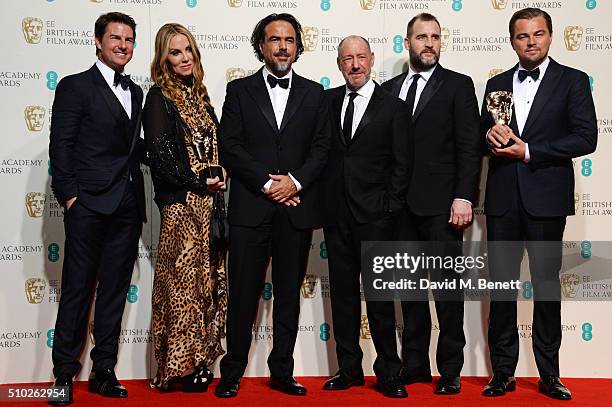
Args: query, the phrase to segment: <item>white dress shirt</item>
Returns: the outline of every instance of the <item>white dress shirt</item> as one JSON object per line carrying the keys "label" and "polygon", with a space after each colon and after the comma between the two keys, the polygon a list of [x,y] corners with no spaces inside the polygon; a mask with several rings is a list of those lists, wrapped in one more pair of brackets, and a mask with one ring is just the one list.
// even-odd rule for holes
{"label": "white dress shirt", "polygon": [[[435,66],[426,71],[418,72],[421,76],[417,82],[417,86],[413,108],[413,114],[417,106],[420,96],[423,90],[437,66],[436,64]],[[413,77],[417,72],[413,71],[411,67],[409,66],[408,72],[400,90],[399,98],[405,101],[407,96],[408,91],[412,83]]]}
{"label": "white dress shirt", "polygon": [[[548,57],[538,66],[540,72],[539,77],[535,81],[529,76],[522,82],[519,81],[518,76],[518,71],[524,69],[519,63],[519,68],[514,72],[513,79],[513,89],[514,111],[519,133],[517,136],[521,137],[526,122],[534,99],[544,76],[550,61]],[[524,162],[528,163],[530,159],[528,143],[525,143],[525,155]]]}
{"label": "white dress shirt", "polygon": [[129,89],[124,90],[119,83],[117,86],[113,86],[115,71],[106,65],[99,59],[96,62],[96,66],[101,73],[107,83],[112,91],[115,95],[123,107],[129,118],[131,119],[131,113],[132,109],[131,102],[131,93]]}
{"label": "white dress shirt", "polygon": [[[351,138],[352,138],[365,112],[375,88],[374,82],[370,79],[360,88],[356,91],[357,95],[354,99],[354,108],[351,132]],[[354,92],[347,87],[341,110],[341,126],[343,126],[345,114],[349,101],[349,93]]]}
{"label": "white dress shirt", "polygon": [[[280,129],[288,100],[292,84],[292,70],[282,78],[278,78],[268,70],[266,66],[264,66],[262,72],[264,80],[272,105],[275,116],[277,127]],[[287,89],[285,89],[278,85],[272,88],[266,79],[269,74],[278,79],[289,79],[289,85]],[[289,177],[291,178],[297,189],[299,192],[302,188],[301,184],[288,172]],[[262,192],[267,192],[273,181],[271,178],[262,188]]]}

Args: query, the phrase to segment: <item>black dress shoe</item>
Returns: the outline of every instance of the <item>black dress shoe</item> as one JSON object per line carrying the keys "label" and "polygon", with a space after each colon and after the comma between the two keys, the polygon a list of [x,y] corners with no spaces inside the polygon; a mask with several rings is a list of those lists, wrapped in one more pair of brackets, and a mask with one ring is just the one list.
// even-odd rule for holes
{"label": "black dress shoe", "polygon": [[65,406],[69,405],[73,403],[73,383],[71,377],[63,376],[58,376],[55,381],[52,388],[53,388],[52,395],[48,397],[47,401],[49,405],[56,406]]}
{"label": "black dress shoe", "polygon": [[430,372],[425,371],[412,373],[402,367],[399,374],[399,377],[402,383],[406,385],[410,384],[419,383],[431,383],[433,380]]}
{"label": "black dress shoe", "polygon": [[494,374],[490,381],[484,388],[482,393],[484,396],[491,397],[503,396],[507,392],[511,392],[515,391],[516,387],[516,381],[514,376],[508,376],[503,374],[495,373]]}
{"label": "black dress shoe", "polygon": [[344,371],[340,370],[338,373],[326,381],[323,387],[324,390],[345,390],[351,387],[356,386],[365,386],[365,381],[363,376],[351,376]]}
{"label": "black dress shoe", "polygon": [[545,376],[539,380],[538,385],[538,390],[542,393],[552,398],[560,400],[571,400],[572,398],[571,392],[565,387],[558,377],[554,376]]}
{"label": "black dress shoe", "polygon": [[434,391],[434,394],[443,395],[451,395],[460,393],[461,387],[460,377],[456,376],[442,375],[438,382]]}
{"label": "black dress shoe", "polygon": [[98,370],[92,371],[89,378],[89,392],[99,394],[106,397],[117,398],[128,398],[128,392],[126,388],[121,385],[117,379],[113,370],[111,369],[102,369]]}
{"label": "black dress shoe", "polygon": [[387,380],[377,380],[376,386],[377,390],[381,392],[384,396],[392,398],[404,398],[408,397],[408,393],[399,378],[395,377]]}
{"label": "black dress shoe", "polygon": [[237,396],[239,388],[239,383],[240,383],[239,379],[231,379],[221,378],[215,390],[215,395],[220,398],[231,398]]}
{"label": "black dress shoe", "polygon": [[196,368],[194,372],[181,378],[182,386],[181,391],[189,393],[202,392],[206,392],[210,383],[213,379],[213,373],[203,364]]}
{"label": "black dress shoe", "polygon": [[307,390],[304,386],[299,384],[292,376],[277,378],[279,377],[271,377],[269,384],[270,388],[277,390],[289,395],[302,396],[306,395]]}

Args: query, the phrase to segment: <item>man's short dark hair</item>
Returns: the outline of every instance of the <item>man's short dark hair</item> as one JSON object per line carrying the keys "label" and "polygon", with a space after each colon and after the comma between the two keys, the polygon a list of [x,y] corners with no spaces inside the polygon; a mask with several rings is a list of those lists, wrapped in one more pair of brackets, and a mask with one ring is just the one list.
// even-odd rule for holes
{"label": "man's short dark hair", "polygon": [[543,17],[545,19],[549,32],[552,36],[553,29],[552,24],[552,19],[550,15],[545,11],[537,8],[527,8],[516,11],[511,18],[509,24],[509,29],[510,37],[513,38],[515,33],[515,24],[517,20],[523,19],[527,19],[527,20],[539,17]]}
{"label": "man's short dark hair", "polygon": [[302,29],[301,25],[293,15],[286,13],[281,13],[279,14],[273,14],[269,15],[258,22],[253,31],[251,38],[251,44],[258,60],[264,62],[264,56],[259,46],[265,42],[265,29],[267,25],[275,21],[285,21],[291,24],[296,34],[296,43],[297,49],[295,57],[295,62],[304,51],[304,47],[302,39]]}
{"label": "man's short dark hair", "polygon": [[441,27],[440,23],[434,15],[427,13],[421,13],[416,15],[408,22],[407,27],[407,38],[411,37],[413,31],[413,27],[417,20],[418,21],[435,21],[439,27]]}
{"label": "man's short dark hair", "polygon": [[[101,42],[106,30],[109,23],[121,23],[127,25],[132,29],[135,41],[136,37],[136,24],[134,19],[130,16],[120,12],[110,12],[99,16],[95,23],[94,34],[96,39],[100,40]],[[96,46],[96,55],[99,51]]]}

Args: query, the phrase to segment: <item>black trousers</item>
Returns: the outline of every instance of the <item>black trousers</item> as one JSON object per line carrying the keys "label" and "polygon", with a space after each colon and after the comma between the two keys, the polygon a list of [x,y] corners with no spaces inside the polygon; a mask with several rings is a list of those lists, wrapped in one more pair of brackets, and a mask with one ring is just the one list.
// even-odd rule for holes
{"label": "black trousers", "polygon": [[[430,374],[431,370],[429,356],[429,350],[432,326],[429,301],[402,301],[403,328],[402,337],[402,349],[403,367],[408,375]],[[459,376],[464,362],[463,349],[466,343],[463,329],[464,309],[463,300],[451,301],[448,297],[434,302],[439,325],[439,333],[436,351],[436,362],[438,370],[441,375]],[[409,208],[405,208],[400,215],[398,222],[398,240],[416,242],[461,242],[463,236],[462,231],[454,228],[448,223],[449,215],[419,216],[413,213]],[[453,272],[445,272],[438,270],[433,270],[428,274],[421,277],[428,278],[432,281],[443,281],[446,277],[450,280],[459,277]],[[452,244],[446,246],[444,255],[461,255],[461,246]]]}
{"label": "black trousers", "polygon": [[236,379],[243,375],[247,365],[252,336],[252,327],[257,314],[258,305],[265,281],[266,270],[271,256],[272,262],[273,305],[273,348],[268,358],[268,363],[272,377],[281,377],[292,376],[294,364],[293,354],[298,329],[300,301],[300,289],[306,270],[313,230],[296,229],[291,223],[285,208],[279,205],[269,215],[258,227],[248,227],[232,225],[230,229],[228,276],[227,348],[227,352],[220,362],[221,374],[223,378]]}
{"label": "black trousers", "polygon": [[136,258],[142,223],[132,185],[129,182],[118,209],[113,214],[105,215],[90,210],[77,199],[64,216],[65,238],[65,253],[62,274],[60,302],[55,326],[52,356],[54,367],[53,372],[55,376],[74,376],[81,367],[79,360],[87,328],[89,311],[96,280],[98,284],[96,290],[93,336],[96,343],[90,354],[93,361],[93,370],[113,368],[117,362],[118,344],[123,312]]}
{"label": "black trousers", "polygon": [[[567,217],[535,217],[528,214],[523,207],[517,190],[509,211],[502,216],[486,216],[488,241],[519,241],[519,244],[489,244],[490,276],[492,280],[518,279],[520,275],[520,266],[523,256],[523,249],[527,249],[534,299],[532,344],[538,370],[541,376],[559,376],[559,351],[562,337],[559,274],[562,262],[562,241]],[[519,353],[519,338],[517,326],[517,308],[515,299],[510,301],[491,301],[490,307],[488,337],[491,362],[494,372],[513,376],[517,365]],[[548,241],[545,247],[539,242]],[[538,301],[538,298],[546,298],[546,301]]]}
{"label": "black trousers", "polygon": [[[361,241],[384,241],[393,239],[394,231],[394,218],[387,218],[369,223],[357,223],[343,199],[336,225],[332,227],[324,227],[324,233],[328,255],[330,290],[334,337],[336,342],[336,352],[340,368],[352,376],[363,375],[362,364],[362,351],[359,344],[362,320],[360,291]],[[366,301],[367,316],[371,335],[377,354],[374,366],[374,372],[379,379],[385,380],[397,375],[401,366],[397,350],[394,306],[392,301]]]}

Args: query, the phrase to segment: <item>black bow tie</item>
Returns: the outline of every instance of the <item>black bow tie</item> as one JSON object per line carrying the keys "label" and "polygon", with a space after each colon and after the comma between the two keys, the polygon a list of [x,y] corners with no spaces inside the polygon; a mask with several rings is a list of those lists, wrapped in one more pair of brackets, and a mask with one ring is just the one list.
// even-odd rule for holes
{"label": "black bow tie", "polygon": [[289,78],[278,79],[272,75],[267,75],[267,80],[271,88],[275,88],[278,84],[281,88],[285,89],[288,89],[289,85]]}
{"label": "black bow tie", "polygon": [[534,81],[537,81],[539,77],[540,73],[539,67],[535,69],[530,71],[529,71],[521,69],[518,71],[518,78],[520,82],[523,82],[528,76],[532,77]]}
{"label": "black bow tie", "polygon": [[113,86],[117,86],[118,84],[123,88],[121,89],[126,90],[129,88],[130,80],[130,75],[124,75],[119,73],[115,71],[113,83]]}

